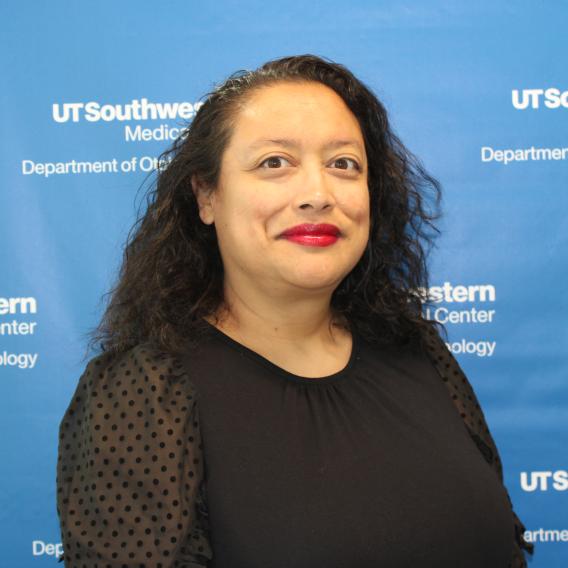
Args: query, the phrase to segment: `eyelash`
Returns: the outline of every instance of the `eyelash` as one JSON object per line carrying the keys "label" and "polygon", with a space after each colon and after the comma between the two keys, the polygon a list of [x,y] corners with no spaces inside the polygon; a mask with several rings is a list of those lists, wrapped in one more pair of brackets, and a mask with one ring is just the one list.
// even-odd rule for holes
{"label": "eyelash", "polygon": [[[281,169],[279,168],[273,168],[263,167],[262,165],[266,162],[271,159],[277,158],[285,160],[289,162],[285,157],[277,155],[273,155],[275,156],[270,156],[266,158],[259,164],[258,169]],[[352,158],[345,157],[335,158],[334,162],[340,160],[344,160],[351,161],[354,165],[354,170],[361,171],[361,166],[357,161]],[[337,169],[344,170],[344,168],[335,168]],[[349,169],[345,170],[348,171]]]}

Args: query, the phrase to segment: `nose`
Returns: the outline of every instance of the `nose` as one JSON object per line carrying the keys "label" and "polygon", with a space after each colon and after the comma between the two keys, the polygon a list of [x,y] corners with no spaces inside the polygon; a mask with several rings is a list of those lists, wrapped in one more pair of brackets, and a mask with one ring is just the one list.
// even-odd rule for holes
{"label": "nose", "polygon": [[311,210],[317,211],[334,208],[335,200],[333,190],[332,183],[325,171],[325,167],[317,163],[304,167],[304,175],[300,176],[298,180],[300,187],[295,197],[295,206],[303,210]]}

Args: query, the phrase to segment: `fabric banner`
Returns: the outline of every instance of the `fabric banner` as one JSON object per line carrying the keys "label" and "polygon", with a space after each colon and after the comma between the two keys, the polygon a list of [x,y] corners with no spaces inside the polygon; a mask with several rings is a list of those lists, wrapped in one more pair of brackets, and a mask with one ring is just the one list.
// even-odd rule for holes
{"label": "fabric banner", "polygon": [[566,445],[568,430],[568,300],[553,295],[568,275],[567,168],[568,82],[566,72],[568,4],[561,2],[404,2],[360,0],[350,3],[230,1],[202,2],[54,2],[13,3],[2,19],[2,128],[0,226],[2,275],[0,293],[0,375],[2,379],[2,484],[0,521],[4,538],[3,563],[14,568],[54,564],[62,551],[55,505],[55,481],[58,426],[85,365],[85,334],[102,315],[102,296],[115,280],[126,236],[135,219],[143,189],[161,154],[192,119],[204,95],[236,69],[251,69],[272,58],[310,52],[346,65],[376,93],[388,109],[396,133],[444,188],[442,233],[431,255],[432,294],[437,298],[428,315],[447,324],[450,347],[474,387],[502,456],[506,487],[536,549],[531,567],[562,568],[568,564],[568,467]]}

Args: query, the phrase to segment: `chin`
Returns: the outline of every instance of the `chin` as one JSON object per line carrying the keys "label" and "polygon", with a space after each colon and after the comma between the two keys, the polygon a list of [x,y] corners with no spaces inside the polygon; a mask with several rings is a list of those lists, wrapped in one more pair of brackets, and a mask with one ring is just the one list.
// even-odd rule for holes
{"label": "chin", "polygon": [[342,280],[345,276],[345,272],[321,275],[323,274],[319,273],[316,274],[307,270],[303,272],[297,272],[293,275],[290,275],[287,279],[300,287],[317,290],[323,288],[335,288]]}

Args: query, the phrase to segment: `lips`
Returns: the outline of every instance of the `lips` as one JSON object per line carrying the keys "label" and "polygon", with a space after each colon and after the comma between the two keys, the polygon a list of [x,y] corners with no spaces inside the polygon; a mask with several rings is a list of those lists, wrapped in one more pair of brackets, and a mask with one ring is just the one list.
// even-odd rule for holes
{"label": "lips", "polygon": [[337,226],[330,224],[302,224],[290,228],[284,231],[280,236],[283,237],[310,236],[314,237],[321,236],[331,236],[336,237],[340,235],[340,231]]}
{"label": "lips", "polygon": [[327,247],[334,244],[338,240],[340,233],[339,229],[335,225],[329,224],[302,224],[289,228],[280,235],[281,238],[300,245],[310,247]]}

